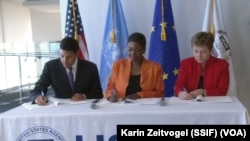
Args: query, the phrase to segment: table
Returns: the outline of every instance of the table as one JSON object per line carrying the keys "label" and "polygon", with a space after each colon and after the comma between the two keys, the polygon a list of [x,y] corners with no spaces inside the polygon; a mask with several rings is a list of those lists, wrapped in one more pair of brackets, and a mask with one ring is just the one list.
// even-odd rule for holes
{"label": "table", "polygon": [[[4,113],[0,114],[0,141],[34,141],[39,139],[39,141],[51,141],[55,140],[66,141],[116,141],[116,128],[118,124],[129,124],[136,125],[140,124],[147,125],[166,125],[170,124],[174,125],[176,124],[180,125],[185,124],[191,125],[204,124],[214,125],[219,124],[228,124],[232,125],[239,124],[241,125],[250,124],[249,115],[246,109],[236,97],[229,97],[233,102],[202,102],[184,101],[174,97],[171,98],[165,98],[165,105],[161,106],[156,102],[155,104],[141,103],[132,104],[110,103],[105,100],[101,100],[97,105],[97,109],[91,109],[91,100],[86,101],[86,103],[69,105],[61,105],[50,107],[44,107],[31,110],[26,109],[24,106],[20,106]],[[149,99],[141,99],[141,101],[147,100]],[[152,98],[157,101],[160,99]]]}

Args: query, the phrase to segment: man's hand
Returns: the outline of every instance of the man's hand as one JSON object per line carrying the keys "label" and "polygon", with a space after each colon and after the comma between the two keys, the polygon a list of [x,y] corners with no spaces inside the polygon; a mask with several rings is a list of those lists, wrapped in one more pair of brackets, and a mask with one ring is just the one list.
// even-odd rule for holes
{"label": "man's hand", "polygon": [[86,100],[86,95],[85,94],[75,93],[71,99],[73,101],[79,101]]}
{"label": "man's hand", "polygon": [[35,103],[38,105],[46,105],[48,102],[48,97],[40,95],[38,95],[35,100]]}

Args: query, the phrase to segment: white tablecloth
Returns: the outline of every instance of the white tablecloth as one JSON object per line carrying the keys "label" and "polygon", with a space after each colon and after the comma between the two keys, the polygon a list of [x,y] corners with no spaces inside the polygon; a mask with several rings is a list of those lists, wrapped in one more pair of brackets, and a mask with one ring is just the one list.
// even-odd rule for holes
{"label": "white tablecloth", "polygon": [[187,102],[180,100],[177,98],[166,98],[164,107],[157,104],[131,104],[109,103],[102,99],[97,105],[97,109],[91,109],[90,102],[80,104],[68,105],[61,105],[50,107],[45,107],[29,110],[23,106],[20,106],[4,113],[0,114],[0,141],[22,141],[40,139],[46,139],[66,141],[109,141],[116,140],[116,126],[119,124],[128,124],[139,125],[137,124],[150,125],[187,124],[191,125],[204,124],[216,125],[214,124],[250,124],[248,112],[244,106],[240,103],[238,99],[231,96],[232,102]]}

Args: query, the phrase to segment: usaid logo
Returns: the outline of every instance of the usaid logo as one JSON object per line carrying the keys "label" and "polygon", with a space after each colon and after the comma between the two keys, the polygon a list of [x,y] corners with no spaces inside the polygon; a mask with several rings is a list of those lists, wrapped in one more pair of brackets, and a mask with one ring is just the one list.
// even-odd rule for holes
{"label": "usaid logo", "polygon": [[[49,127],[43,126],[34,126],[36,127],[32,127],[26,130],[20,134],[16,140],[17,141],[66,141],[62,135],[57,131]],[[37,139],[38,138],[40,139]]]}

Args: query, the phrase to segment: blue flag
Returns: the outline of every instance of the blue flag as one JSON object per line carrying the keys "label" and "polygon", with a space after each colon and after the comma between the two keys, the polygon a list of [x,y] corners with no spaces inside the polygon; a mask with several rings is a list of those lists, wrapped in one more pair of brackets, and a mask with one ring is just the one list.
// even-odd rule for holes
{"label": "blue flag", "polygon": [[110,0],[109,2],[109,6],[107,12],[106,23],[103,40],[103,45],[101,58],[100,69],[100,74],[101,84],[104,91],[105,92],[106,91],[107,83],[109,79],[111,72],[112,66],[114,61],[121,58],[126,58],[128,55],[127,49],[127,45],[128,33],[126,24],[120,0]]}
{"label": "blue flag", "polygon": [[156,0],[155,7],[154,16],[151,35],[150,39],[149,56],[149,60],[155,61],[161,64],[163,68],[163,77],[165,89],[164,93],[165,97],[170,97],[174,95],[174,88],[175,82],[177,78],[178,73],[180,64],[180,59],[178,46],[176,32],[175,28],[173,15],[171,5],[171,1],[169,0]]}

